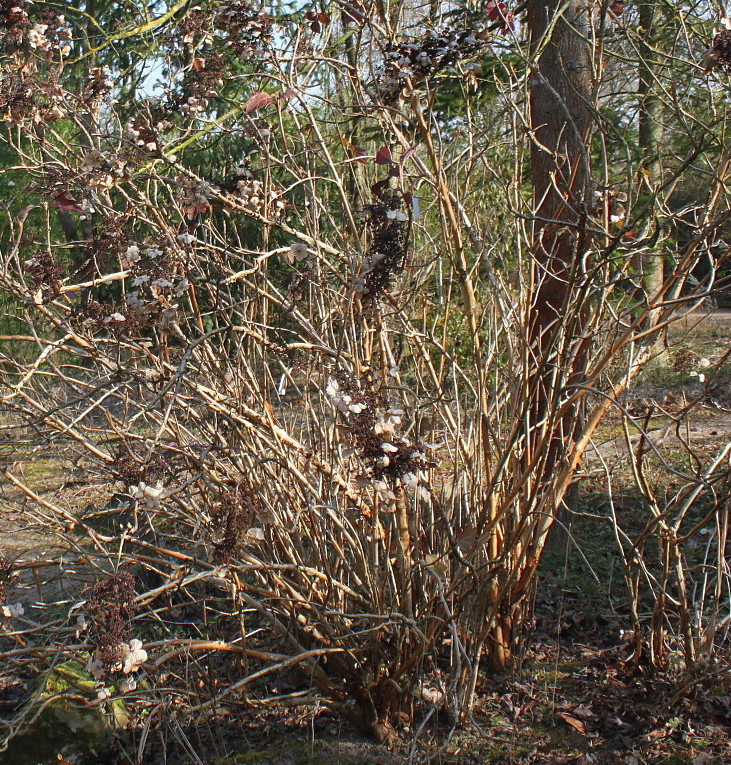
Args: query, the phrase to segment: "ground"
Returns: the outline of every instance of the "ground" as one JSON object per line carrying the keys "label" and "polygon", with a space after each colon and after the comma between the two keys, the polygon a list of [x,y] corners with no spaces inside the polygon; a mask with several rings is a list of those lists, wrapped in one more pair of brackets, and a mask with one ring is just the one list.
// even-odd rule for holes
{"label": "ground", "polygon": [[[731,674],[724,663],[711,664],[697,676],[689,677],[671,644],[665,670],[651,674],[628,634],[627,593],[607,508],[606,475],[614,480],[612,509],[630,535],[646,523],[644,501],[634,492],[627,461],[627,443],[618,415],[610,412],[585,458],[579,492],[566,522],[570,536],[551,546],[542,563],[535,595],[525,619],[531,627],[510,674],[482,676],[473,715],[456,727],[445,710],[436,710],[414,729],[399,729],[399,741],[390,749],[367,741],[319,702],[276,710],[262,709],[240,700],[193,725],[166,709],[156,725],[148,718],[130,718],[130,725],[111,730],[109,711],[92,719],[68,717],[85,691],[82,682],[75,684],[57,668],[70,707],[38,719],[35,732],[0,756],[0,765],[58,761],[56,752],[66,746],[66,762],[88,765],[95,763],[249,763],[254,765],[339,763],[354,765],[428,762],[461,765],[484,763],[653,763],[707,765],[731,762]],[[682,475],[690,452],[710,456],[731,438],[731,375],[726,367],[702,380],[699,376],[720,361],[729,349],[731,311],[686,318],[669,332],[668,348],[622,400],[622,406],[636,414],[658,451],[647,460],[664,460]],[[73,449],[40,452],[23,444],[0,446],[4,471],[21,479],[48,504],[41,507],[8,478],[0,489],[0,526],[3,553],[21,569],[13,590],[32,614],[32,604],[40,600],[72,603],[79,590],[78,573],[57,560],[61,542],[40,531],[39,514],[54,512],[53,506],[74,508],[79,515],[108,500],[114,488],[89,475]],[[0,718],[11,719],[38,684],[37,678],[16,673],[9,664],[0,668]],[[223,676],[238,669],[228,656],[211,670]],[[298,692],[298,680],[285,674],[269,681]],[[80,747],[85,729],[92,736],[99,719],[105,721],[101,735]],[[51,743],[45,753],[30,748],[29,742],[41,738]],[[641,436],[640,431],[628,433],[633,447]],[[700,555],[688,540],[687,556]],[[663,488],[671,495],[673,478]],[[13,649],[5,639],[0,648]]]}

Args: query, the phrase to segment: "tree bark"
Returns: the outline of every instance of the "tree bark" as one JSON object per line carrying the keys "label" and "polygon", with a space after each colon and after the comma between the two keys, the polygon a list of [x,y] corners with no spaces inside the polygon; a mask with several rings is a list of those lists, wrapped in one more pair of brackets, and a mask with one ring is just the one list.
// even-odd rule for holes
{"label": "tree bark", "polygon": [[[531,162],[534,219],[532,235],[533,273],[532,315],[529,324],[530,364],[532,399],[529,405],[522,469],[535,473],[528,482],[522,515],[528,513],[541,484],[548,484],[551,475],[560,465],[564,452],[582,426],[582,404],[576,403],[556,423],[545,422],[561,397],[563,387],[582,378],[590,344],[584,333],[589,310],[586,303],[569,312],[575,290],[582,279],[582,263],[587,247],[585,222],[591,193],[589,139],[592,123],[591,94],[591,67],[585,6],[575,3],[566,7],[556,0],[529,0],[527,18],[532,54],[537,60],[530,87],[531,129],[532,133]],[[550,547],[558,550],[567,540],[560,524],[551,529]],[[565,515],[562,493],[549,508],[553,519]],[[537,561],[546,542],[546,535],[534,541],[533,559]]]}
{"label": "tree bark", "polygon": [[[650,192],[654,194],[662,178],[661,149],[663,137],[663,104],[660,96],[657,78],[657,63],[654,58],[659,35],[659,27],[661,10],[657,0],[649,0],[639,5],[639,20],[640,24],[638,44],[639,56],[638,109],[638,137],[640,149],[642,153],[641,164]],[[648,300],[661,288],[664,280],[662,254],[653,253],[641,257],[639,265],[645,295]]]}
{"label": "tree bark", "polygon": [[532,74],[530,93],[531,127],[533,139],[531,151],[531,175],[534,207],[533,244],[535,267],[534,317],[531,337],[541,348],[546,346],[548,335],[556,325],[568,296],[572,269],[584,239],[583,227],[590,190],[588,141],[591,124],[590,91],[590,63],[585,12],[578,3],[573,3],[557,18],[563,5],[557,0],[531,0],[528,4],[528,25],[533,56],[539,54],[536,71]]}

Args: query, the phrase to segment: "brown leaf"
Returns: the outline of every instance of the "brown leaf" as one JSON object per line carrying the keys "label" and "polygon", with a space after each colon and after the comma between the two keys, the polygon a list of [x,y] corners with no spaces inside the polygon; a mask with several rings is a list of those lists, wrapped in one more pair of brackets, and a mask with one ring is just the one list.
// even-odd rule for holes
{"label": "brown leaf", "polygon": [[375,160],[376,164],[381,165],[390,164],[392,161],[392,156],[389,147],[385,146],[379,149],[376,155]]}
{"label": "brown leaf", "polygon": [[53,198],[52,204],[61,210],[67,210],[81,212],[82,208],[77,202],[66,194],[66,192],[62,192]]}
{"label": "brown leaf", "polygon": [[274,102],[275,98],[269,94],[263,91],[257,91],[248,99],[245,105],[245,113],[249,114]]}
{"label": "brown leaf", "polygon": [[368,157],[367,153],[362,149],[349,142],[345,137],[341,136],[340,141],[344,148],[348,157],[362,163],[368,163]]}
{"label": "brown leaf", "polygon": [[389,179],[387,178],[373,184],[371,187],[371,191],[374,195],[379,196],[384,189],[388,187],[389,183]]}
{"label": "brown leaf", "polygon": [[583,722],[572,716],[565,713],[558,713],[558,717],[565,721],[568,725],[581,734],[585,734],[585,726]]}
{"label": "brown leaf", "polygon": [[311,21],[310,28],[314,33],[318,33],[322,30],[322,25],[326,25],[330,23],[330,18],[327,14],[320,12],[308,11],[305,15],[306,20]]}
{"label": "brown leaf", "polygon": [[576,707],[572,710],[574,715],[586,719],[590,719],[594,717],[594,714],[591,709],[587,706],[582,704]]}

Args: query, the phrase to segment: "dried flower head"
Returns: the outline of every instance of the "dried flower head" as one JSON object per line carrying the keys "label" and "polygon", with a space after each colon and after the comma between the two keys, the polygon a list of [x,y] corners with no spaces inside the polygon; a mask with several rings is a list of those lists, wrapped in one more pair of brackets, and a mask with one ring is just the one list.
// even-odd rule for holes
{"label": "dried flower head", "polygon": [[0,555],[0,605],[5,605],[7,601],[7,591],[13,572],[13,567],[11,562],[5,555]]}
{"label": "dried flower head", "polygon": [[200,181],[188,178],[184,176],[180,176],[177,180],[176,198],[183,209],[187,219],[192,220],[196,217],[198,213],[204,213],[210,210],[211,205],[210,201],[214,193],[211,185],[205,181]]}
{"label": "dried flower head", "polygon": [[725,69],[731,69],[731,19],[726,18],[722,20],[723,28],[719,30],[714,30],[714,34],[710,50],[705,53],[701,60],[705,72],[708,73],[719,66]]}
{"label": "dried flower head", "polygon": [[426,457],[425,448],[418,444],[413,444],[397,433],[404,411],[396,408],[389,408],[383,397],[372,390],[365,389],[352,378],[342,373],[327,383],[326,392],[334,404],[348,419],[348,428],[355,443],[359,456],[365,465],[365,473],[362,477],[387,498],[392,498],[391,483],[398,478],[406,485],[415,485],[423,472],[430,464]]}
{"label": "dried flower head", "polygon": [[112,467],[112,474],[115,480],[121,481],[127,486],[141,482],[153,484],[160,480],[171,476],[175,472],[169,461],[159,454],[147,455],[143,460],[125,450],[120,450],[116,455]]}
{"label": "dried flower head", "polygon": [[371,239],[368,252],[356,276],[355,291],[361,294],[364,303],[376,301],[382,293],[390,288],[392,277],[403,270],[406,257],[409,227],[409,216],[400,209],[402,201],[397,193],[382,192],[378,200],[366,208],[367,222]]}
{"label": "dried flower head", "polygon": [[43,304],[53,301],[60,293],[60,280],[66,271],[64,267],[54,261],[52,255],[46,251],[39,251],[32,257],[27,259],[24,264],[24,269],[31,282],[34,293],[34,299],[36,303]]}
{"label": "dried flower head", "polygon": [[129,633],[130,623],[136,609],[134,601],[136,596],[133,577],[128,572],[122,572],[97,582],[92,586],[87,599],[86,607],[91,618],[90,639],[96,650],[102,663],[111,666],[119,662],[118,646],[126,642]]}
{"label": "dried flower head", "polygon": [[91,67],[88,71],[80,97],[81,102],[89,107],[94,108],[111,93],[114,87],[114,82],[112,78],[111,71],[108,67]]}
{"label": "dried flower head", "polygon": [[211,16],[210,12],[200,6],[193,6],[178,24],[171,42],[176,42],[181,41],[185,45],[194,48],[206,43],[212,39],[211,24]]}
{"label": "dried flower head", "polygon": [[253,526],[264,514],[264,505],[258,494],[244,481],[221,493],[217,504],[210,515],[209,527],[213,540],[216,558],[224,563],[234,559],[242,543],[259,536],[253,532],[261,531]]}
{"label": "dried flower head", "polygon": [[455,30],[447,28],[440,31],[428,30],[422,37],[391,44],[385,48],[383,64],[375,70],[376,78],[376,90],[383,103],[395,103],[400,97],[408,80],[414,87],[437,73],[455,66],[459,62],[475,55],[487,45],[487,30],[483,24],[471,29]]}
{"label": "dried flower head", "polygon": [[0,27],[4,32],[2,40],[5,45],[12,43],[20,43],[23,39],[25,27],[29,25],[29,19],[27,11],[25,9],[25,0],[0,0]]}
{"label": "dried flower head", "polygon": [[220,5],[214,20],[214,26],[225,35],[227,45],[241,60],[249,60],[255,57],[261,57],[265,55],[272,41],[272,18],[266,13],[254,7],[245,0],[229,0]]}
{"label": "dried flower head", "polygon": [[618,224],[622,222],[626,216],[626,205],[628,198],[626,193],[612,189],[600,190],[598,189],[593,192],[591,205],[589,211],[592,216],[603,219],[606,214],[610,223]]}

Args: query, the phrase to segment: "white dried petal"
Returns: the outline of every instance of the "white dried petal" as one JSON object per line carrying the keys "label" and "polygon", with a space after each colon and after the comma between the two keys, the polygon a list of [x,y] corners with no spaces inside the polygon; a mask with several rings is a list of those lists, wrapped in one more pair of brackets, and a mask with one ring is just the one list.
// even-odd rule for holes
{"label": "white dried petal", "polygon": [[13,604],[9,604],[2,606],[2,613],[4,617],[9,618],[20,616],[24,615],[24,606],[20,603]]}
{"label": "white dried petal", "polygon": [[129,651],[123,657],[123,663],[122,670],[124,674],[129,674],[136,671],[148,658],[147,652],[141,647],[132,648],[132,644],[142,645],[141,641],[137,640],[130,641]]}
{"label": "white dried petal", "polygon": [[307,258],[308,254],[308,248],[306,244],[299,242],[294,243],[290,244],[290,250],[292,254],[298,260],[302,259]]}
{"label": "white dried petal", "polygon": [[94,679],[98,680],[102,678],[104,674],[104,667],[97,652],[95,652],[88,660],[84,668],[87,673],[91,674]]}

